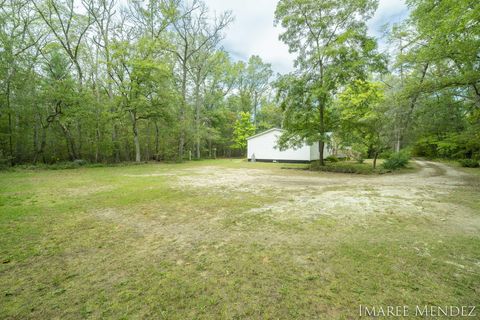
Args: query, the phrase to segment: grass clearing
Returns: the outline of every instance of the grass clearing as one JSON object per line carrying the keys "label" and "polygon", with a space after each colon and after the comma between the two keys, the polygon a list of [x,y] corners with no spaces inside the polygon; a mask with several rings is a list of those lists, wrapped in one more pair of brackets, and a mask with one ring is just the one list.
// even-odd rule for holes
{"label": "grass clearing", "polygon": [[480,213],[478,177],[440,164],[420,162],[406,174],[364,176],[286,169],[306,166],[264,163],[248,163],[238,160],[214,160],[177,164],[150,164],[121,167],[82,168],[74,170],[24,170],[0,173],[0,295],[0,318],[23,319],[131,318],[206,319],[218,318],[341,319],[356,319],[359,305],[480,305]]}

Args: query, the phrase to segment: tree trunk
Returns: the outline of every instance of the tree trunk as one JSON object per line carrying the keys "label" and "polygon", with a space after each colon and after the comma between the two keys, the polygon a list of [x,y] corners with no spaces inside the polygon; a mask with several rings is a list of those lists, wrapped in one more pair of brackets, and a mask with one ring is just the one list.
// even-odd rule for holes
{"label": "tree trunk", "polygon": [[324,159],[323,161],[324,155],[324,145],[325,145],[323,141],[319,141],[319,157],[320,165],[323,166],[324,164]]}
{"label": "tree trunk", "polygon": [[319,123],[321,138],[322,139],[319,143],[319,162],[321,166],[325,166],[324,159],[324,146],[325,144],[323,140],[325,135],[324,111],[324,102],[322,101],[323,97],[320,97],[319,101],[320,105],[319,110],[320,116]]}
{"label": "tree trunk", "polygon": [[98,127],[98,123],[97,122],[97,127],[95,131],[96,131],[96,139],[95,156],[95,161],[96,163],[99,162],[99,152],[100,136],[100,132]]}
{"label": "tree trunk", "polygon": [[187,64],[186,58],[188,53],[188,49],[186,46],[184,52],[184,57],[182,69],[182,100],[180,114],[180,129],[179,146],[178,150],[179,152],[178,157],[181,162],[183,159],[184,148],[185,138],[185,123],[186,101],[186,97],[187,75],[187,71],[188,73],[186,62]]}
{"label": "tree trunk", "polygon": [[200,86],[199,81],[197,76],[197,83],[195,87],[195,155],[196,159],[200,159],[200,108],[200,95],[199,90],[200,92]]}
{"label": "tree trunk", "polygon": [[378,152],[375,151],[374,154],[373,165],[373,169],[376,169],[376,164],[378,156]]}
{"label": "tree trunk", "polygon": [[155,121],[155,160],[158,161],[159,161],[159,129],[157,121]]}
{"label": "tree trunk", "polygon": [[[182,128],[180,133],[179,144],[178,155],[178,159],[179,161],[183,161],[184,145],[185,137],[185,133],[183,128]],[[183,121],[182,122],[183,124]]]}
{"label": "tree trunk", "polygon": [[146,142],[145,157],[146,161],[150,161],[151,157],[150,152],[150,121],[147,121],[146,136]]}
{"label": "tree trunk", "polygon": [[67,146],[67,150],[69,155],[69,159],[72,161],[76,160],[77,158],[77,156],[74,142],[69,130],[68,127],[60,122],[59,123],[59,124],[65,137]]}
{"label": "tree trunk", "polygon": [[39,132],[39,125],[38,116],[36,115],[34,115],[35,119],[34,129],[33,140],[33,158],[32,160],[34,164],[36,161],[36,151],[38,150],[39,146],[39,140],[38,142],[39,136],[38,138]]}
{"label": "tree trunk", "polygon": [[6,91],[6,105],[8,112],[8,126],[9,146],[10,164],[12,167],[15,163],[15,158],[13,152],[13,140],[12,119],[12,114],[10,98],[10,79],[7,80]]}
{"label": "tree trunk", "polygon": [[398,152],[400,151],[401,145],[401,136],[399,132],[397,132],[396,138],[395,151]]}
{"label": "tree trunk", "polygon": [[77,154],[80,159],[82,159],[82,155],[83,139],[82,127],[81,123],[78,123],[77,125],[78,139],[77,150]]}
{"label": "tree trunk", "polygon": [[137,163],[141,161],[140,146],[138,133],[136,113],[131,111],[130,113],[132,122],[132,129],[134,137],[135,156],[135,160]]}
{"label": "tree trunk", "polygon": [[113,103],[113,91],[112,80],[113,82],[112,67],[110,62],[109,41],[107,34],[104,35],[105,49],[105,55],[106,61],[107,73],[111,80],[107,82],[107,90],[110,106],[110,111],[113,115],[112,120],[113,126],[112,131],[113,157],[115,162],[120,162],[120,149],[118,141],[118,134],[115,116],[116,110]]}
{"label": "tree trunk", "polygon": [[[120,149],[117,136],[118,136],[116,123],[113,123],[112,137],[113,147],[113,151],[114,161],[118,163],[119,161],[120,163]],[[114,119],[113,121],[115,121]]]}
{"label": "tree trunk", "polygon": [[253,109],[254,125],[256,129],[257,123],[257,110],[258,98],[257,93],[255,90],[254,97],[254,104]]}
{"label": "tree trunk", "polygon": [[47,163],[46,162],[44,151],[46,146],[46,131],[48,127],[49,126],[42,126],[41,129],[41,139],[39,145],[37,149],[35,149],[34,161],[32,161],[36,164],[41,154],[43,163]]}
{"label": "tree trunk", "polygon": [[212,141],[209,137],[208,142],[208,157],[211,158],[212,158]]}

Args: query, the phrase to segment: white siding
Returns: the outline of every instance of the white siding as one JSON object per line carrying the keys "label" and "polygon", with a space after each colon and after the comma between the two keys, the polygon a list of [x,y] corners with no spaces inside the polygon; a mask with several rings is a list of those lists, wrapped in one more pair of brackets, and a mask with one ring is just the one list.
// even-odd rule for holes
{"label": "white siding", "polygon": [[[285,161],[313,161],[319,159],[319,153],[318,142],[314,143],[310,146],[305,145],[301,148],[295,149],[292,148],[282,151],[276,148],[278,139],[282,133],[282,129],[272,129],[249,138],[247,142],[247,156],[250,161],[254,153],[256,160],[267,160],[274,161],[272,160]],[[324,159],[333,153],[329,144],[325,144],[324,149]]]}
{"label": "white siding", "polygon": [[318,160],[319,160],[319,149],[318,142],[315,142],[310,148],[310,157],[311,161]]}
{"label": "white siding", "polygon": [[311,146],[306,146],[296,149],[289,149],[281,151],[276,147],[278,139],[282,132],[279,128],[275,130],[269,131],[264,134],[260,134],[249,139],[248,142],[247,153],[248,159],[251,159],[254,153],[256,160],[267,160],[300,161],[311,161]]}
{"label": "white siding", "polygon": [[[319,144],[320,143],[316,142],[311,146],[311,160],[319,160],[320,158],[319,148]],[[330,144],[329,143],[325,143],[327,144],[324,144],[324,159],[332,154],[332,149]]]}

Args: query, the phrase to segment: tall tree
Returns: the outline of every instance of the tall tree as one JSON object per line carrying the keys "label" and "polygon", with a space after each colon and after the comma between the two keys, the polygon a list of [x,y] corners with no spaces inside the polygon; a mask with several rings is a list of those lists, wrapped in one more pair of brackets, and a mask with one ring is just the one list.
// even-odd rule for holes
{"label": "tall tree", "polygon": [[22,86],[21,75],[24,70],[32,68],[35,58],[29,50],[35,46],[43,37],[42,33],[33,34],[35,17],[32,11],[32,7],[30,1],[12,0],[1,2],[0,9],[0,114],[0,118],[6,114],[7,120],[8,157],[12,166],[16,161],[14,131],[14,117],[15,115],[13,98],[19,86]]}
{"label": "tall tree", "polygon": [[112,58],[116,84],[120,90],[121,98],[119,101],[120,108],[128,113],[131,122],[135,151],[135,162],[141,162],[141,153],[139,135],[139,121],[148,119],[159,112],[158,108],[165,106],[158,93],[159,90],[164,91],[169,89],[168,84],[168,79],[171,74],[170,65],[164,61],[157,59],[155,53],[159,50],[155,47],[159,43],[148,38],[141,38],[137,42],[129,41],[123,41],[115,44]]}
{"label": "tall tree", "polygon": [[363,145],[373,156],[373,168],[375,169],[378,156],[386,147],[386,141],[384,128],[387,123],[385,115],[385,107],[382,87],[379,83],[357,80],[346,87],[344,91],[339,94],[338,101],[340,116],[340,123],[339,132],[342,137],[344,142],[359,144]]}
{"label": "tall tree", "polygon": [[215,46],[223,36],[222,31],[229,25],[232,20],[231,12],[225,12],[211,21],[209,21],[207,6],[200,0],[194,0],[191,4],[187,4],[181,7],[173,23],[173,28],[175,32],[176,43],[173,52],[177,58],[180,76],[180,90],[182,101],[179,112],[180,130],[178,156],[180,160],[183,159],[185,141],[188,101],[187,103],[189,66],[191,59],[203,49]]}
{"label": "tall tree", "polygon": [[290,80],[296,81],[291,75],[282,80],[284,93],[283,97],[299,93],[309,95],[305,99],[310,101],[309,110],[309,118],[315,119],[302,125],[296,123],[295,118],[303,118],[304,107],[296,103],[290,104],[286,109],[285,116],[291,118],[284,122],[284,127],[287,131],[280,140],[285,146],[289,141],[297,142],[306,139],[319,141],[320,162],[323,166],[324,144],[327,139],[326,110],[331,106],[334,94],[343,85],[353,79],[363,79],[373,67],[379,67],[383,59],[376,53],[376,41],[366,35],[367,29],[365,21],[372,16],[377,6],[377,0],[282,0],[278,3],[275,15],[275,23],[280,25],[286,30],[280,35],[280,39],[288,45],[290,52],[298,54],[295,63],[297,74],[301,77],[304,86],[309,88],[308,91],[294,89],[284,84]]}
{"label": "tall tree", "polygon": [[256,55],[250,57],[240,78],[240,93],[243,97],[244,101],[248,104],[248,111],[252,113],[254,123],[255,127],[257,123],[257,116],[259,105],[270,86],[270,80],[273,74],[270,64],[264,63],[260,57]]}
{"label": "tall tree", "polygon": [[247,138],[251,136],[255,133],[255,127],[251,121],[251,117],[250,113],[246,112],[240,112],[234,126],[234,148],[239,149],[243,155],[245,154],[247,145]]}

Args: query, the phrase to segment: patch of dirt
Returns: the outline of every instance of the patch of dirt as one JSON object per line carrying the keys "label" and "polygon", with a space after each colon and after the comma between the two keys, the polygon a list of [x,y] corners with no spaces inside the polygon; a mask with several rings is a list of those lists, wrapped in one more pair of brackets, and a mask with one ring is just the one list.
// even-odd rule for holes
{"label": "patch of dirt", "polygon": [[176,176],[176,174],[172,173],[152,173],[150,174],[125,174],[122,176],[131,177],[152,177],[169,176]]}
{"label": "patch of dirt", "polygon": [[373,214],[385,214],[436,215],[440,214],[447,215],[452,212],[452,207],[445,203],[439,203],[438,199],[444,198],[459,187],[468,186],[467,174],[443,164],[427,161],[416,161],[417,165],[421,168],[419,172],[397,175],[365,176],[342,174],[299,171],[287,174],[283,171],[266,169],[228,169],[212,166],[188,169],[188,174],[178,176],[177,187],[184,190],[191,188],[204,188],[205,193],[234,195],[239,192],[255,193],[262,192],[269,192],[280,197],[278,202],[252,209],[248,213],[265,214],[279,219],[298,218],[313,218],[320,215],[339,217],[347,216],[361,216]]}

